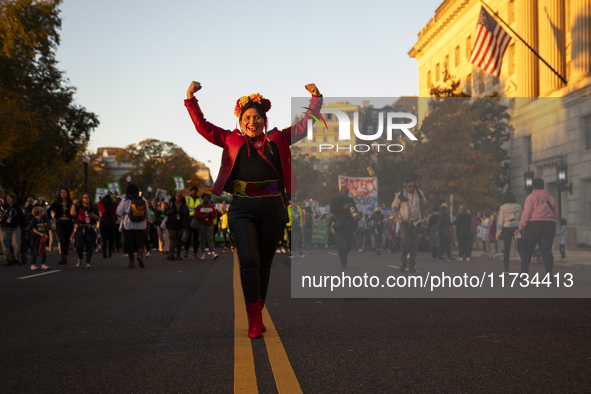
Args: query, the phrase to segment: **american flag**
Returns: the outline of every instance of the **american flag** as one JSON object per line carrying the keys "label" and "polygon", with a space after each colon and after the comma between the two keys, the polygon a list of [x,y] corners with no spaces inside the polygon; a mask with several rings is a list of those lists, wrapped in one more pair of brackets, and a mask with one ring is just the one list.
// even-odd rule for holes
{"label": "american flag", "polygon": [[489,13],[482,6],[481,9],[475,33],[476,38],[472,47],[471,56],[469,61],[483,70],[488,72],[496,77],[499,77],[502,63],[503,56],[511,38]]}

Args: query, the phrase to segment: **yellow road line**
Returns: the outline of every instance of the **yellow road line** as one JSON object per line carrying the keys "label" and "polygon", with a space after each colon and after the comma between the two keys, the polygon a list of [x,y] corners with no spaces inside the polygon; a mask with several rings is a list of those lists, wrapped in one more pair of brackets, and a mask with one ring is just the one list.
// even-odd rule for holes
{"label": "yellow road line", "polygon": [[302,393],[302,391],[278,334],[269,314],[266,307],[263,311],[263,317],[266,331],[263,335],[267,349],[269,359],[273,372],[279,394],[291,394]]}
{"label": "yellow road line", "polygon": [[[248,336],[248,329],[245,302],[241,285],[238,259],[236,251],[234,257],[233,282],[235,314],[235,344],[234,349],[235,357],[234,380],[234,393],[258,393],[251,339]],[[271,367],[273,372],[279,394],[298,394],[302,391],[273,322],[266,307],[262,313],[267,332],[263,334]]]}
{"label": "yellow road line", "polygon": [[234,295],[235,325],[234,331],[235,335],[234,344],[234,353],[235,357],[234,370],[234,393],[258,393],[257,382],[256,378],[254,360],[251,341],[248,335],[247,314],[246,316],[245,301],[241,285],[237,253],[234,253],[233,287]]}

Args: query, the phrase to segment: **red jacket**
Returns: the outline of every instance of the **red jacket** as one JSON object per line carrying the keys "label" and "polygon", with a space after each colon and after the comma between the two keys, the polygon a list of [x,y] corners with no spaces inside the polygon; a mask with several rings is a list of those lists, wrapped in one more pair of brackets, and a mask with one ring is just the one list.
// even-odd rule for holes
{"label": "red jacket", "polygon": [[[194,98],[185,100],[185,105],[198,132],[208,141],[223,148],[221,167],[216,181],[211,192],[219,196],[224,191],[233,193],[233,181],[231,174],[235,160],[243,144],[247,143],[246,139],[237,128],[233,131],[223,129],[207,122],[198,105],[198,101]],[[303,119],[294,126],[279,130],[275,128],[267,132],[267,138],[275,143],[279,150],[283,172],[280,176],[280,182],[289,194],[292,189],[292,184],[296,190],[299,185],[291,167],[291,156],[290,145],[304,138],[307,134],[307,122],[311,118],[308,111]],[[312,97],[310,101],[310,109],[319,112],[322,104],[322,97]]]}
{"label": "red jacket", "polygon": [[[213,225],[213,219],[217,217],[217,212],[214,205],[210,203],[211,204],[205,205],[203,204],[198,206],[195,210],[195,216],[199,218],[199,223],[205,225]],[[205,216],[209,213],[213,214],[209,217]]]}

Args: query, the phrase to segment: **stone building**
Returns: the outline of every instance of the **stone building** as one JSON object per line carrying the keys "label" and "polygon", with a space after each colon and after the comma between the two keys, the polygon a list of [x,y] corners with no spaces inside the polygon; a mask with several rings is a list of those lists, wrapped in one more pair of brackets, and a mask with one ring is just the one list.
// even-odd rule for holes
{"label": "stone building", "polygon": [[[499,79],[484,72],[469,62],[477,22],[482,3],[474,0],[445,0],[435,12],[435,16],[419,32],[418,41],[408,54],[419,62],[419,93],[421,97],[429,97],[429,88],[440,81],[445,70],[462,81],[462,91],[474,97],[480,97],[497,92],[506,97],[511,109],[511,121],[514,131],[506,147],[510,152],[511,176],[510,188],[522,204],[525,199],[525,173],[529,171],[545,180],[549,192],[562,201],[561,216],[568,219],[572,243],[591,243],[591,98],[591,0],[493,0],[486,2],[498,16],[504,21],[565,79],[566,84],[505,26],[500,25],[513,37],[504,56]],[[568,184],[572,183],[572,193],[559,186],[557,171],[561,163],[567,166]],[[427,113],[426,100],[419,100],[420,115]]]}

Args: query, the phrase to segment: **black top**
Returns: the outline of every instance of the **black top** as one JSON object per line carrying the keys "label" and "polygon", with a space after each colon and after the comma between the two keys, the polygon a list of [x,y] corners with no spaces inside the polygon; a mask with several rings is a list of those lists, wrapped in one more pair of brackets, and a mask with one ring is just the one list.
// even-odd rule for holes
{"label": "black top", "polygon": [[94,213],[95,215],[99,216],[99,212],[98,208],[94,206],[90,206],[86,207],[83,205],[76,205],[75,210],[76,208],[77,215],[74,219],[76,224],[85,224],[94,225],[96,224],[96,220],[90,216],[90,213]]}
{"label": "black top", "polygon": [[[279,174],[282,170],[281,163],[281,159],[279,154],[279,150],[275,142],[267,140],[265,143],[264,156],[275,166],[275,170],[262,158],[257,150],[252,146],[247,147],[247,144],[243,144],[236,158],[232,172],[232,179],[250,182],[272,180],[281,179]],[[284,185],[280,185],[280,190],[283,190]]]}
{"label": "black top", "polygon": [[0,215],[1,219],[0,224],[3,227],[12,228],[21,227],[25,227],[26,225],[23,212],[21,208],[17,204],[10,205],[7,203],[5,203],[0,211]]}
{"label": "black top", "polygon": [[48,215],[51,216],[60,223],[61,221],[67,222],[72,220],[72,217],[70,213],[71,204],[66,205],[65,209],[61,203],[54,202],[48,209],[47,212]]}
{"label": "black top", "polygon": [[471,234],[470,230],[472,218],[470,214],[469,214],[465,212],[459,214],[456,219],[457,231],[457,236],[464,237],[469,237]]}
{"label": "black top", "polygon": [[350,208],[345,208],[344,205],[349,204],[355,207],[356,206],[354,201],[351,197],[339,195],[335,197],[331,200],[330,207],[331,212],[334,216],[334,228],[337,229],[342,228],[343,225],[347,223],[354,226],[357,220],[352,216]]}
{"label": "black top", "polygon": [[181,204],[180,207],[177,207],[175,202],[171,202],[165,209],[166,215],[168,217],[167,226],[166,224],[167,229],[172,230],[179,231],[185,228],[188,223],[190,216],[188,206],[185,204]]}
{"label": "black top", "polygon": [[44,215],[38,218],[32,216],[29,221],[31,229],[30,235],[31,239],[31,246],[37,247],[40,243],[42,239],[42,236],[32,231],[35,229],[39,232],[46,235],[47,237],[48,227],[49,229],[47,216]]}

